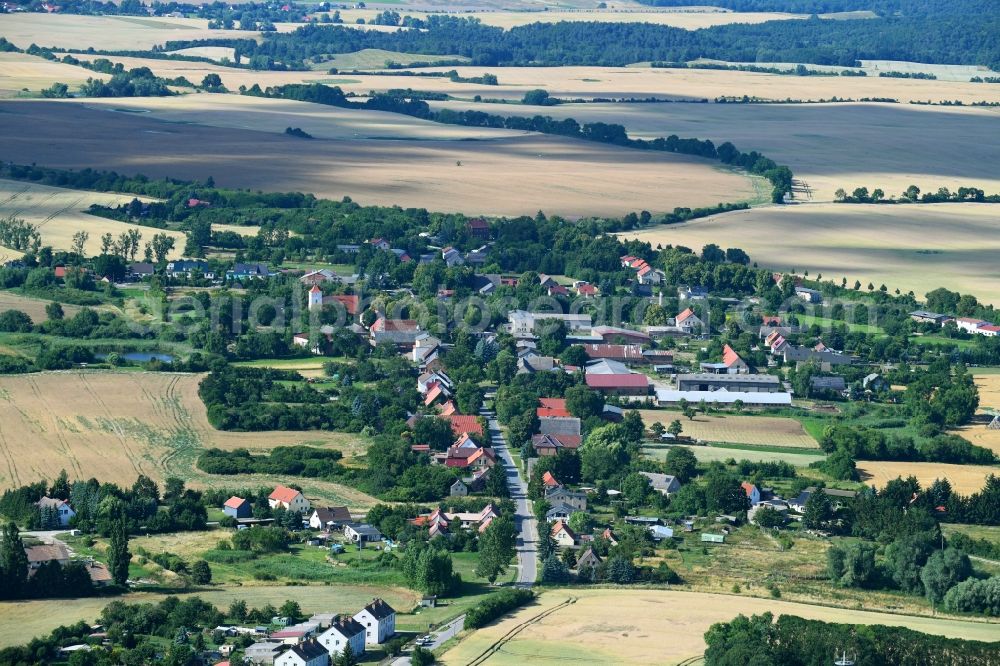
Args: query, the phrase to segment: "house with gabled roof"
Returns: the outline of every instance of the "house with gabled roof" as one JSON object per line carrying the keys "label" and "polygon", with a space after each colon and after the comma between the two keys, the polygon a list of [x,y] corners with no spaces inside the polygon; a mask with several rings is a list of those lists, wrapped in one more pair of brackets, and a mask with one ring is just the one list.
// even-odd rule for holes
{"label": "house with gabled roof", "polygon": [[578,538],[565,522],[559,520],[553,526],[550,535],[558,547],[565,548],[570,548],[575,547]]}
{"label": "house with gabled roof", "polygon": [[441,417],[449,421],[453,431],[458,436],[467,433],[475,437],[482,437],[484,432],[479,417],[471,415],[462,415],[454,414],[447,416],[442,414]]}
{"label": "house with gabled roof", "polygon": [[542,483],[545,488],[550,488],[561,487],[562,484],[553,476],[551,472],[547,471],[542,475]]}
{"label": "house with gabled roof", "polygon": [[366,631],[364,626],[352,617],[344,615],[339,615],[334,618],[327,630],[319,636],[317,642],[324,648],[331,658],[335,658],[341,655],[349,645],[353,655],[357,657],[365,653]]}
{"label": "house with gabled roof", "polygon": [[601,557],[594,552],[593,548],[588,547],[580,557],[578,558],[576,566],[577,570],[589,568],[596,569],[603,561]]}
{"label": "house with gabled roof", "polygon": [[694,312],[691,308],[687,308],[675,317],[675,326],[682,331],[689,334],[700,332],[704,325],[702,321]]}
{"label": "house with gabled roof", "polygon": [[340,529],[352,520],[351,514],[346,506],[337,506],[329,507],[318,507],[314,509],[309,519],[309,524],[312,529]]}
{"label": "house with gabled roof", "polygon": [[247,499],[233,496],[226,501],[223,506],[224,515],[239,519],[252,517],[252,505]]}
{"label": "house with gabled roof", "polygon": [[290,511],[296,511],[304,514],[310,510],[310,502],[303,496],[301,492],[296,489],[278,485],[268,498],[269,505],[272,509],[281,508]]}
{"label": "house with gabled roof", "polygon": [[328,666],[329,662],[329,653],[320,644],[313,640],[309,640],[297,645],[292,646],[289,650],[275,657],[274,666]]}
{"label": "house with gabled roof", "polygon": [[546,417],[572,417],[566,406],[566,400],[559,398],[539,398],[539,406],[536,410],[536,414],[539,418]]}
{"label": "house with gabled roof", "polygon": [[359,612],[355,614],[353,619],[360,623],[365,629],[365,638],[366,644],[379,644],[383,643],[395,634],[396,611],[388,604],[380,598],[375,598]]}
{"label": "house with gabled roof", "polygon": [[577,511],[586,511],[587,507],[587,496],[585,492],[570,490],[562,486],[552,488],[545,489],[545,499],[554,506],[558,504],[564,504]]}
{"label": "house with gabled roof", "polygon": [[674,476],[665,474],[646,472],[639,472],[644,476],[650,480],[650,485],[653,490],[661,494],[668,496],[680,490],[681,484],[679,480]]}
{"label": "house with gabled roof", "polygon": [[59,526],[64,527],[69,525],[70,521],[76,514],[68,502],[61,499],[48,497],[41,497],[35,504],[40,511],[48,511],[57,517]]}
{"label": "house with gabled roof", "polygon": [[760,503],[762,497],[760,489],[754,484],[746,481],[741,483],[741,487],[748,499],[751,506],[754,506]]}

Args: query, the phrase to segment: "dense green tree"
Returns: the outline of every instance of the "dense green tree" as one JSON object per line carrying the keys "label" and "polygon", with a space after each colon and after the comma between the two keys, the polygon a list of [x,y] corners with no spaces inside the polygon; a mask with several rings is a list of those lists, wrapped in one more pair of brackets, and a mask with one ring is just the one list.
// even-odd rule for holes
{"label": "dense green tree", "polygon": [[968,578],[972,573],[972,568],[968,555],[953,548],[948,548],[942,551],[936,551],[930,555],[921,573],[921,580],[923,584],[926,596],[932,604],[937,605],[943,600],[947,591],[952,587]]}
{"label": "dense green tree", "polygon": [[127,584],[129,564],[131,559],[131,554],[129,550],[129,541],[125,518],[121,517],[112,522],[108,550],[108,569],[115,584],[122,586]]}

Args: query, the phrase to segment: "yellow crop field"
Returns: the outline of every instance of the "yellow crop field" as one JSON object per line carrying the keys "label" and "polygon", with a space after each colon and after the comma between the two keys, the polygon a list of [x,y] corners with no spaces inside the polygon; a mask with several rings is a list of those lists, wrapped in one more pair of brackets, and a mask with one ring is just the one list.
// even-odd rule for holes
{"label": "yellow crop field", "polygon": [[14,52],[0,53],[0,97],[13,97],[24,93],[25,88],[28,92],[35,94],[57,82],[69,85],[72,91],[94,73],[81,67],[49,61],[39,57]]}
{"label": "yellow crop field", "polygon": [[[244,39],[258,37],[260,33],[232,30],[209,30],[207,19],[187,18],[109,16],[93,16],[35,13],[12,13],[4,15],[0,25],[0,34],[18,47],[26,48],[33,43],[41,46],[68,49],[139,50],[152,48],[169,40],[224,39]],[[275,27],[280,31],[292,31],[297,25],[278,23]]]}
{"label": "yellow crop field", "polygon": [[[776,12],[733,12],[710,7],[655,8],[636,5],[628,5],[609,9],[555,9],[519,11],[492,10],[461,12],[459,16],[476,18],[483,24],[507,29],[537,23],[576,22],[644,23],[694,30],[715,26],[739,23],[752,24],[778,20],[803,19],[808,16]],[[347,25],[353,24],[358,18],[372,20],[382,10],[349,9],[340,11],[341,17]],[[399,8],[401,14],[426,19],[424,12]]]}
{"label": "yellow crop field", "polygon": [[[354,585],[302,586],[248,585],[232,587],[215,587],[192,593],[174,594],[179,597],[196,596],[210,602],[224,612],[233,600],[245,600],[250,607],[260,607],[269,603],[279,607],[285,600],[295,599],[305,613],[334,612],[354,613],[374,597],[381,597],[398,610],[404,611],[414,607],[418,596],[407,589]],[[81,620],[93,624],[102,610],[109,602],[108,598],[92,597],[88,598],[11,602],[0,602],[0,648],[23,644],[35,637],[46,635],[60,625],[69,625]],[[160,601],[169,595],[148,593],[132,593],[115,598],[129,603],[151,603]]]}
{"label": "yellow crop field", "polygon": [[[295,190],[338,199],[346,195],[363,204],[395,204],[471,214],[533,214],[538,210],[570,216],[619,215],[635,210],[664,211],[679,206],[699,206],[758,197],[754,180],[700,158],[643,151],[531,133],[515,136],[504,130],[491,140],[437,141],[416,139],[401,133],[401,141],[360,139],[348,141],[308,140],[265,132],[162,122],[141,113],[120,113],[77,102],[24,101],[0,102],[5,121],[0,130],[5,159],[64,168],[93,168],[197,180],[212,176],[219,185],[258,188],[272,191]],[[311,125],[289,114],[281,114],[280,127],[297,126],[310,133]],[[411,122],[422,131],[427,125],[418,120],[385,113],[388,122]],[[36,141],[31,130],[42,122],[47,129],[47,142]],[[325,113],[328,108],[301,103],[308,112]],[[485,136],[488,130],[472,129],[469,138]],[[517,196],[503,196],[502,191],[517,192]]]}
{"label": "yellow crop field", "polygon": [[666,427],[675,419],[680,420],[683,427],[683,435],[696,439],[712,442],[725,442],[741,444],[778,446],[816,449],[819,445],[804,429],[800,423],[792,418],[780,417],[733,415],[699,414],[692,421],[675,411],[651,410],[639,410],[644,423],[648,427],[657,422]]}
{"label": "yellow crop field", "polygon": [[[194,468],[195,459],[202,448],[247,448],[258,452],[285,445],[307,444],[338,448],[348,457],[363,452],[363,443],[357,436],[340,433],[303,431],[241,433],[217,431],[208,423],[206,409],[196,392],[201,375],[162,373],[77,371],[0,377],[0,490],[42,479],[51,479],[62,467],[75,479],[93,478],[130,485],[140,473],[160,481],[175,474],[196,488],[219,483],[221,478],[207,475]],[[374,498],[341,485],[324,481],[301,479],[306,495],[363,509],[375,503]],[[226,485],[263,485],[288,480],[257,475],[224,478]]]}
{"label": "yellow crop field", "polygon": [[882,487],[889,481],[899,477],[906,478],[912,475],[918,479],[922,487],[928,487],[934,480],[947,478],[955,491],[964,494],[970,494],[982,488],[988,475],[1000,475],[1000,466],[958,465],[954,464],[886,461],[857,461],[857,467],[862,481],[870,485]]}
{"label": "yellow crop field", "polygon": [[768,611],[776,615],[785,614],[832,622],[903,626],[927,633],[969,639],[996,640],[999,624],[923,616],[911,616],[824,607],[778,600],[692,592],[655,590],[574,589],[544,592],[537,601],[501,621],[470,634],[443,655],[442,664],[453,665],[474,663],[500,666],[507,665],[565,663],[574,661],[590,664],[676,664],[698,657],[706,647],[703,636],[713,623],[730,620],[740,613],[747,615]]}
{"label": "yellow crop field", "polygon": [[[81,230],[90,234],[84,251],[90,255],[99,254],[102,235],[109,232],[116,236],[129,229],[137,229],[147,241],[156,233],[166,233],[175,238],[175,249],[170,256],[179,256],[184,247],[185,237],[183,233],[167,231],[140,226],[92,215],[86,212],[90,205],[118,205],[127,203],[136,197],[130,195],[85,191],[53,187],[31,183],[0,179],[0,218],[11,216],[22,219],[37,226],[43,245],[49,245],[58,250],[67,250],[71,248],[73,234]],[[0,247],[0,261],[22,256],[22,252]]]}
{"label": "yellow crop field", "polygon": [[665,226],[622,235],[654,244],[678,244],[697,249],[724,238],[727,245],[746,250],[754,262],[781,271],[799,270],[839,282],[845,276],[851,286],[855,280],[906,292],[912,290],[920,297],[939,286],[974,295],[986,303],[1000,304],[1000,275],[995,268],[1000,239],[995,232],[998,212],[992,205],[950,203],[912,206],[851,205],[826,203],[767,207],[723,214],[681,225]]}

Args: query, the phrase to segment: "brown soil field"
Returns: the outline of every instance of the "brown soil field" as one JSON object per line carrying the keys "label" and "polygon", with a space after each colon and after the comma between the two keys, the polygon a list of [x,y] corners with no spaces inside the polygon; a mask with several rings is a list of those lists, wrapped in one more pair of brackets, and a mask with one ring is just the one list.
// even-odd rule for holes
{"label": "brown soil field", "polygon": [[975,295],[983,302],[1000,304],[1000,273],[996,260],[1000,239],[996,232],[1000,207],[984,204],[883,205],[812,204],[773,206],[724,214],[680,225],[664,226],[625,235],[655,244],[678,244],[697,249],[724,238],[727,246],[743,248],[758,264],[783,271],[795,269],[839,282],[845,276],[851,285],[856,280],[906,292],[913,290],[919,297],[940,286]]}
{"label": "brown soil field", "polygon": [[831,622],[904,626],[927,633],[969,639],[996,640],[999,625],[971,621],[899,615],[823,607],[778,600],[692,592],[634,589],[574,589],[546,592],[534,603],[498,622],[470,634],[443,655],[442,663],[449,665],[468,664],[495,645],[510,632],[520,630],[509,640],[503,642],[492,656],[474,663],[505,665],[563,663],[575,661],[590,664],[676,664],[699,656],[706,647],[703,636],[713,623],[730,620],[740,613],[747,615],[768,611],[776,615],[787,614]]}
{"label": "brown soil field", "polygon": [[779,417],[699,414],[692,421],[675,411],[649,410],[638,410],[645,424],[649,426],[658,421],[666,428],[674,419],[679,419],[683,426],[683,435],[706,441],[725,442],[741,444],[778,446],[817,449],[819,445],[804,429],[800,423],[792,418]]}
{"label": "brown soil field", "polygon": [[[164,373],[76,371],[0,377],[0,490],[51,477],[64,467],[72,479],[95,478],[130,485],[140,473],[161,482],[169,475],[179,476],[195,487],[220,484],[220,478],[207,475],[194,468],[197,455],[203,448],[247,448],[261,452],[277,446],[303,444],[333,447],[343,450],[348,458],[363,452],[363,442],[354,435],[318,431],[262,432],[246,433],[217,431],[208,423],[206,409],[196,392],[201,375]],[[376,502],[373,497],[338,484],[304,479],[300,480],[308,497],[345,503],[352,507],[367,508]],[[256,474],[248,477],[227,477],[224,482],[237,487],[244,484],[263,485],[283,480]]]}
{"label": "brown soil field", "polygon": [[[753,180],[702,159],[654,153],[556,137],[531,134],[480,141],[374,140],[306,140],[265,132],[163,122],[135,113],[102,112],[89,102],[0,101],[5,120],[0,130],[5,159],[62,168],[93,168],[199,180],[212,176],[220,186],[252,187],[274,191],[298,190],[338,199],[346,195],[363,204],[395,204],[471,214],[532,214],[539,210],[568,216],[619,215],[638,209],[664,211],[679,206],[698,206],[757,197]],[[46,140],[39,140],[33,127],[46,126]],[[518,192],[516,197],[499,195],[501,184],[504,192]]]}
{"label": "brown soil field", "polygon": [[[943,186],[953,190],[963,186],[976,186],[990,193],[1000,192],[1000,133],[996,132],[1000,108],[960,108],[871,103],[804,104],[636,104],[597,103],[547,106],[543,113],[560,118],[571,117],[582,123],[598,121],[623,124],[635,136],[653,137],[671,135],[731,142],[743,151],[758,150],[781,164],[787,164],[808,191],[799,195],[799,200],[832,201],[837,188],[852,190],[857,187],[880,188],[888,195],[897,196],[912,184],[932,192]],[[472,107],[482,111],[503,114],[538,114],[538,107],[460,102],[435,102],[432,106],[460,109]]]}
{"label": "brown soil field", "polygon": [[[116,237],[125,230],[133,228],[141,232],[146,242],[158,233],[166,233],[175,238],[175,248],[170,257],[178,257],[185,246],[185,236],[182,232],[167,231],[125,223],[85,213],[90,205],[117,205],[130,202],[135,196],[131,195],[85,191],[53,187],[25,182],[0,179],[0,218],[14,216],[36,225],[41,236],[43,245],[49,245],[58,250],[67,250],[71,248],[73,234],[78,231],[85,231],[90,234],[85,249],[87,254],[98,255],[103,233],[110,232]],[[0,261],[19,257],[24,253],[0,247]]]}
{"label": "brown soil field", "polygon": [[922,487],[926,487],[936,479],[947,478],[955,491],[966,495],[977,491],[984,485],[986,477],[991,474],[1000,475],[1000,466],[954,465],[956,464],[883,461],[857,461],[857,467],[863,482],[880,487],[884,486],[888,481],[899,477],[906,478],[911,475],[917,478]]}
{"label": "brown soil field", "polygon": [[31,93],[38,94],[40,90],[50,87],[54,83],[60,82],[69,85],[71,90],[83,83],[94,73],[81,67],[49,61],[39,57],[18,53],[0,53],[0,99]]}

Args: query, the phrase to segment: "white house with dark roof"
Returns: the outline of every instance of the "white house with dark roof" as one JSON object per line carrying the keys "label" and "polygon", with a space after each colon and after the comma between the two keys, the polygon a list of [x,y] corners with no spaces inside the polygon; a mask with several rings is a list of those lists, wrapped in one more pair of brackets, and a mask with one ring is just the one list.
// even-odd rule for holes
{"label": "white house with dark roof", "polygon": [[70,505],[65,501],[60,499],[48,497],[42,497],[36,504],[40,511],[47,510],[53,512],[58,518],[60,528],[68,526],[70,521],[76,514]]}
{"label": "white house with dark roof", "polygon": [[365,629],[365,644],[381,644],[393,636],[395,632],[396,611],[380,598],[376,598],[360,611],[354,615],[353,619],[362,625]]}
{"label": "white house with dark roof", "polygon": [[318,637],[318,642],[327,652],[331,658],[335,658],[344,652],[346,646],[350,646],[353,655],[360,656],[365,652],[365,627],[350,616],[338,616],[333,619],[329,628]]}
{"label": "white house with dark roof", "polygon": [[329,653],[316,641],[310,640],[294,646],[277,656],[274,660],[274,666],[328,666],[330,659]]}

